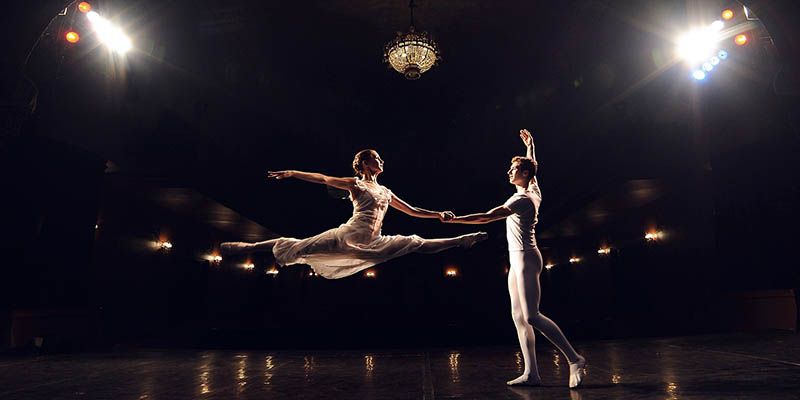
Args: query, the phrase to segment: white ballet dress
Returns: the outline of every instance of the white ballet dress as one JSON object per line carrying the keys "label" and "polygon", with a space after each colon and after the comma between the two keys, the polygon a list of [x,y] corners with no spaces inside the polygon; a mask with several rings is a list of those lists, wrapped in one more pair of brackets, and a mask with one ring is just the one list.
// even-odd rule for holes
{"label": "white ballet dress", "polygon": [[350,195],[353,205],[353,215],[346,223],[312,237],[304,239],[286,238],[279,238],[272,249],[278,265],[309,264],[317,274],[329,279],[336,279],[346,277],[380,263],[415,251],[423,245],[424,239],[416,235],[407,236],[397,235],[385,236],[381,234],[382,223],[392,198],[392,193],[388,188],[373,182],[356,179],[356,188]]}

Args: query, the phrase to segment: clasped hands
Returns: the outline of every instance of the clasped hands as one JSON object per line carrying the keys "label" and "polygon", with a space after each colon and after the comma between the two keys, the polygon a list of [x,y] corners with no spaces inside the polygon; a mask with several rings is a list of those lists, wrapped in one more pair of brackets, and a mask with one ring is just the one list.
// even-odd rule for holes
{"label": "clasped hands", "polygon": [[451,211],[444,211],[438,213],[438,219],[442,222],[447,222],[452,220],[455,218],[455,214]]}

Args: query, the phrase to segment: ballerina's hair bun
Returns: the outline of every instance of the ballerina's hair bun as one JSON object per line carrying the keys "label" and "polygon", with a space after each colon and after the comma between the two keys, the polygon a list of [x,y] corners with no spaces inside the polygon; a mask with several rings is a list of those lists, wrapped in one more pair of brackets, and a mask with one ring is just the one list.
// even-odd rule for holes
{"label": "ballerina's hair bun", "polygon": [[374,150],[370,149],[365,149],[356,153],[356,154],[352,163],[352,167],[354,171],[357,176],[363,176],[363,171],[361,165],[361,163],[369,157]]}

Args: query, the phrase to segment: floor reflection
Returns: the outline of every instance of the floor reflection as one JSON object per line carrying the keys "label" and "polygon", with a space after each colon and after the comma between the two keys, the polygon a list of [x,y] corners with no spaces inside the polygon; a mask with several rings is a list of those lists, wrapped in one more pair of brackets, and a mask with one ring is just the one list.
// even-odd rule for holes
{"label": "floor reflection", "polygon": [[374,357],[371,355],[365,355],[364,357],[365,369],[365,376],[367,380],[371,380],[371,379],[373,375],[375,365],[374,362]]}
{"label": "floor reflection", "polygon": [[459,366],[460,352],[451,352],[449,356],[450,378],[452,383],[459,383],[460,381],[459,370]]}
{"label": "floor reflection", "polygon": [[236,373],[237,389],[237,393],[242,393],[245,389],[247,382],[248,377],[247,374],[247,369],[248,355],[241,354],[236,356],[238,360]]}
{"label": "floor reflection", "polygon": [[273,372],[274,367],[273,356],[270,355],[265,357],[264,362],[264,386],[268,386],[272,384]]}

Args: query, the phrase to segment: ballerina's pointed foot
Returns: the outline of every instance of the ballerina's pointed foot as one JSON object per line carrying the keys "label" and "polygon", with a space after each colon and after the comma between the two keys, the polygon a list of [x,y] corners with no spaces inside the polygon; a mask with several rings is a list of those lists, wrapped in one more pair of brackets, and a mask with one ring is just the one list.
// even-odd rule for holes
{"label": "ballerina's pointed foot", "polygon": [[220,244],[220,252],[224,254],[233,254],[244,253],[252,250],[254,244],[243,242],[225,242]]}
{"label": "ballerina's pointed foot", "polygon": [[587,373],[586,368],[586,360],[583,356],[579,356],[578,360],[574,363],[569,363],[570,373],[569,384],[569,388],[575,388],[579,386],[582,382]]}
{"label": "ballerina's pointed foot", "polygon": [[462,247],[466,249],[470,248],[477,243],[488,239],[488,234],[485,232],[476,232],[478,233],[468,234],[463,236]]}
{"label": "ballerina's pointed foot", "polygon": [[514,379],[506,382],[508,386],[541,386],[541,379],[537,377],[531,377],[527,375],[522,375]]}

